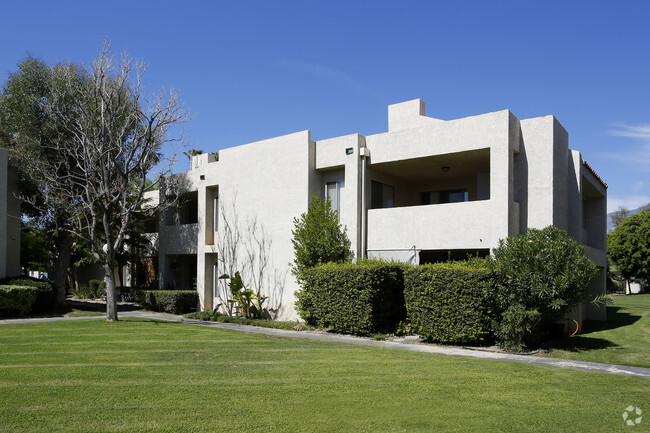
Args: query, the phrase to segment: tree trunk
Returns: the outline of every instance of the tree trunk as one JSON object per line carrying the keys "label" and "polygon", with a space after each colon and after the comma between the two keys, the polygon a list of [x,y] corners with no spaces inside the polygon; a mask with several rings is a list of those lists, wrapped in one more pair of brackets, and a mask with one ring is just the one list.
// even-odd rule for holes
{"label": "tree trunk", "polygon": [[118,270],[118,280],[119,286],[124,286],[124,278],[123,265],[119,263],[117,268]]}
{"label": "tree trunk", "polygon": [[118,321],[116,296],[115,281],[114,271],[112,265],[112,261],[107,258],[107,262],[103,266],[105,274],[106,292],[106,317],[107,321]]}
{"label": "tree trunk", "polygon": [[57,239],[57,256],[54,275],[54,283],[56,290],[56,305],[61,306],[66,304],[66,287],[67,273],[69,266],[72,250],[73,243],[74,239],[70,233],[63,231],[59,231]]}

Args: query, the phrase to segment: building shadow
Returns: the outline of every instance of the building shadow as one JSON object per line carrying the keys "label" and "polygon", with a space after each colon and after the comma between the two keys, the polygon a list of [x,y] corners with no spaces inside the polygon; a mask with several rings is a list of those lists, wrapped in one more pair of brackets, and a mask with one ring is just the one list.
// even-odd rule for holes
{"label": "building shadow", "polygon": [[582,333],[577,335],[565,337],[561,339],[547,341],[543,346],[544,349],[554,349],[563,350],[571,352],[581,352],[595,350],[600,350],[619,346],[612,341],[602,338],[593,337],[589,334],[631,325],[641,319],[641,316],[631,314],[621,307],[607,306],[607,321],[584,321],[583,326]]}

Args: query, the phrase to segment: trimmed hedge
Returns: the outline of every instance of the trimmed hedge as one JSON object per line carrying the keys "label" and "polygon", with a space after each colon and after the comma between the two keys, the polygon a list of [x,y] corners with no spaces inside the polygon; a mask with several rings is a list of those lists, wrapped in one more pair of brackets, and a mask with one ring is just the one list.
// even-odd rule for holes
{"label": "trimmed hedge", "polygon": [[1,281],[0,284],[8,286],[15,286],[30,287],[35,289],[36,297],[28,307],[26,314],[33,312],[38,313],[50,311],[52,310],[56,296],[56,291],[52,282],[41,280],[32,277],[25,276],[21,277],[8,278]]}
{"label": "trimmed hedge", "polygon": [[489,333],[489,321],[484,304],[484,285],[489,273],[485,262],[481,260],[474,260],[469,262],[440,263],[406,268],[404,275],[404,295],[408,317],[413,331],[428,340],[442,343],[461,344],[480,342],[486,339]]}
{"label": "trimmed hedge", "polygon": [[193,290],[133,290],[133,295],[135,302],[139,304],[143,307],[150,310],[175,314],[185,314],[196,310],[199,302],[198,293]]}
{"label": "trimmed hedge", "polygon": [[0,317],[22,316],[31,312],[32,306],[36,301],[37,297],[37,289],[33,287],[10,285],[0,286]]}
{"label": "trimmed hedge", "polygon": [[361,335],[367,335],[378,332],[391,332],[395,330],[399,322],[405,319],[406,313],[403,292],[403,271],[406,265],[399,263],[370,260],[354,263],[336,264],[332,263],[304,270],[301,274],[302,289],[296,292],[297,301],[296,305],[299,315],[310,325],[329,328],[337,332]]}

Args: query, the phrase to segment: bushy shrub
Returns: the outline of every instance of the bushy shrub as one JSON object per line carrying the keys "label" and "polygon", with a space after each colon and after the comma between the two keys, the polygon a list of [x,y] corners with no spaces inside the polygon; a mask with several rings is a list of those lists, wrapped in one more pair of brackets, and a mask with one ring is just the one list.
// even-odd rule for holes
{"label": "bushy shrub", "polygon": [[403,293],[403,270],[405,265],[394,262],[385,262],[373,260],[367,260],[363,262],[339,264],[331,263],[317,267],[305,269],[302,273],[301,283],[302,289],[296,292],[297,301],[296,306],[299,314],[308,324],[328,328],[338,332],[360,335],[367,335],[377,332],[394,331],[398,323],[405,318],[405,311]]}
{"label": "bushy shrub", "polygon": [[116,289],[116,297],[118,301],[127,302],[136,302],[136,291],[141,289],[136,287],[118,286]]}
{"label": "bushy shrub", "polygon": [[25,276],[21,277],[10,278],[3,280],[1,284],[7,285],[18,286],[32,287],[36,289],[36,297],[29,311],[39,313],[51,311],[54,305],[56,294],[56,290],[52,282],[38,279],[32,277]]}
{"label": "bushy shrub", "polygon": [[92,297],[90,299],[104,298],[106,295],[106,288],[105,290],[106,285],[105,281],[97,280],[92,278],[89,282],[89,287],[90,293]]}
{"label": "bushy shrub", "polygon": [[198,293],[192,290],[135,290],[134,293],[135,302],[147,309],[154,311],[165,312],[173,314],[184,314],[196,310],[199,302]]}
{"label": "bushy shrub", "polygon": [[590,282],[597,272],[597,268],[584,254],[584,247],[580,246],[563,231],[556,227],[550,226],[543,229],[529,229],[527,234],[508,238],[500,241],[499,246],[493,251],[494,257],[488,260],[493,284],[486,291],[486,298],[493,330],[502,345],[515,349],[538,344],[555,323],[563,319],[567,313],[585,299]]}
{"label": "bushy shrub", "polygon": [[481,342],[487,338],[489,333],[489,321],[483,300],[484,288],[488,274],[487,266],[484,260],[478,259],[470,261],[433,264],[407,268],[404,274],[404,295],[408,319],[412,330],[429,341],[456,344]]}
{"label": "bushy shrub", "polygon": [[38,289],[34,287],[9,285],[0,286],[0,317],[21,316],[30,313],[32,309],[32,305],[36,302]]}
{"label": "bushy shrub", "polygon": [[96,298],[95,294],[95,290],[86,285],[77,285],[73,292],[74,297],[78,298],[79,299],[94,299]]}

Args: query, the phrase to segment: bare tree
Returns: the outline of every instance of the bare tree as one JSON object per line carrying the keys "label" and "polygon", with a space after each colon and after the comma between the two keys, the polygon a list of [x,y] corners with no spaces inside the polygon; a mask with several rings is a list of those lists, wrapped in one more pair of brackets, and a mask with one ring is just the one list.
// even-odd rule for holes
{"label": "bare tree", "polygon": [[611,223],[614,228],[618,227],[623,220],[630,216],[630,210],[623,206],[620,206],[616,211],[612,212],[611,217]]}
{"label": "bare tree", "polygon": [[40,161],[42,173],[46,181],[45,202],[65,209],[70,221],[69,232],[90,242],[92,253],[101,264],[105,273],[106,289],[106,316],[109,321],[117,320],[114,268],[117,253],[123,251],[125,242],[136,221],[136,214],[143,212],[152,212],[153,208],[145,206],[145,192],[149,187],[146,176],[155,167],[161,170],[157,179],[170,173],[171,161],[163,161],[161,146],[165,143],[179,140],[170,134],[173,127],[187,121],[188,117],[176,93],[172,89],[168,94],[161,91],[150,100],[143,96],[142,82],[145,66],[131,58],[125,53],[118,59],[110,52],[110,44],[105,42],[99,56],[82,73],[85,79],[80,80],[78,68],[66,63],[55,67],[55,75],[60,84],[50,100],[43,101],[46,112],[66,131],[66,139],[53,141],[47,144],[54,151],[64,156],[53,164]]}

